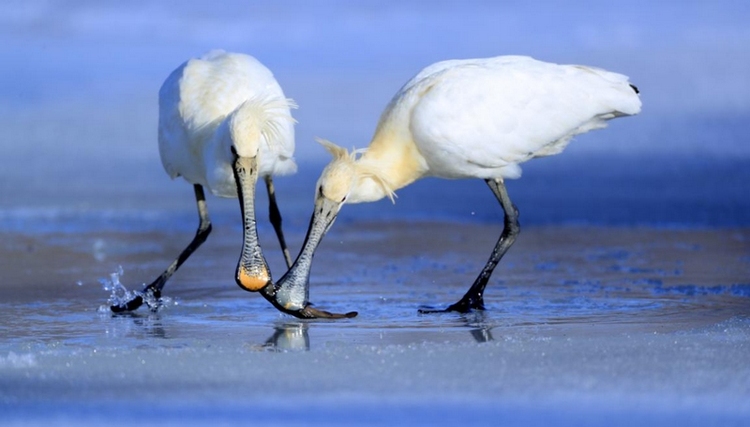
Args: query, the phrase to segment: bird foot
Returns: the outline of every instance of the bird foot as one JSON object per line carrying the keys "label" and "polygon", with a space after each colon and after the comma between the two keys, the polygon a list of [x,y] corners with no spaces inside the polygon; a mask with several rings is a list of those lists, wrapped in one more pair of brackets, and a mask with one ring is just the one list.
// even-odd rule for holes
{"label": "bird foot", "polygon": [[468,313],[474,310],[480,311],[484,311],[485,309],[483,298],[465,297],[444,309],[440,309],[428,306],[419,307],[418,312],[421,314],[448,313],[449,312]]}
{"label": "bird foot", "polygon": [[163,305],[160,291],[149,287],[146,287],[143,292],[135,292],[135,296],[131,299],[127,301],[119,302],[110,306],[110,310],[114,313],[122,313],[134,311],[139,308],[145,303],[151,311],[156,312]]}

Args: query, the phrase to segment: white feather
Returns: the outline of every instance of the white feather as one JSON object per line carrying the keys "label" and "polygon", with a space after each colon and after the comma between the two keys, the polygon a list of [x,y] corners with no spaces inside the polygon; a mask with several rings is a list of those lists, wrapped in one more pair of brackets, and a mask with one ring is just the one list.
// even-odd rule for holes
{"label": "white feather", "polygon": [[252,56],[215,50],[200,58],[187,61],[170,74],[159,91],[159,149],[164,168],[172,178],[181,176],[188,182],[205,186],[215,195],[235,198],[237,194],[232,169],[233,147],[240,156],[258,156],[260,176],[290,174],[297,170],[293,159],[294,147],[294,121],[289,110],[297,106],[286,97],[270,71]]}
{"label": "white feather", "polygon": [[524,57],[506,56],[484,59],[442,62],[429,67],[414,78],[395,97],[392,107],[402,104],[411,105],[411,113],[404,117],[404,107],[389,109],[384,114],[384,121],[407,122],[413,140],[428,165],[426,174],[449,178],[475,177],[480,178],[517,178],[520,174],[519,164],[533,158],[560,153],[575,135],[607,126],[605,121],[618,116],[637,114],[642,103],[623,75],[588,67],[551,64]]}

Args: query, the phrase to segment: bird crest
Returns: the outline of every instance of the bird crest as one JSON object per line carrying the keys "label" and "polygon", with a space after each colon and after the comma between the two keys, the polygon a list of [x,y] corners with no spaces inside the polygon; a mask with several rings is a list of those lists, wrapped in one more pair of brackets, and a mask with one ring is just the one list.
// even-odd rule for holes
{"label": "bird crest", "polygon": [[262,137],[269,146],[274,143],[278,143],[282,138],[283,122],[297,123],[288,110],[297,107],[293,100],[276,97],[253,97],[243,102],[232,114],[230,118],[230,130],[235,143],[246,138]]}
{"label": "bird crest", "polygon": [[347,158],[353,162],[357,161],[357,155],[364,152],[367,149],[361,149],[357,150],[353,149],[350,153],[347,149],[337,145],[334,143],[328,140],[320,138],[316,138],[316,141],[324,147],[332,156],[334,160],[345,161]]}

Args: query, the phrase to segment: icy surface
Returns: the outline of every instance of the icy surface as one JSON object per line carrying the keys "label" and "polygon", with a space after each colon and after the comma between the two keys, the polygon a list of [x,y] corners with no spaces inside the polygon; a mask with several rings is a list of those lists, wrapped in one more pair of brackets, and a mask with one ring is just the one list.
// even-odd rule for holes
{"label": "icy surface", "polygon": [[[113,417],[123,422],[188,424],[249,422],[272,425],[389,425],[422,422],[444,426],[465,420],[477,425],[546,425],[552,420],[558,425],[744,425],[750,418],[750,268],[747,229],[727,230],[573,227],[527,227],[485,294],[488,311],[468,314],[419,315],[416,308],[424,304],[442,305],[457,300],[478,268],[498,226],[435,222],[415,223],[389,221],[340,226],[321,247],[313,277],[312,299],[319,307],[336,311],[359,310],[359,317],[340,321],[302,321],[280,314],[261,297],[237,289],[231,274],[239,240],[233,231],[219,229],[164,289],[173,302],[154,313],[146,308],[121,316],[97,308],[112,292],[86,277],[100,271],[106,283],[137,289],[169,261],[173,244],[156,251],[118,255],[123,269],[107,274],[105,262],[75,270],[96,258],[84,242],[93,238],[82,232],[66,238],[13,236],[6,244],[5,259],[13,247],[25,247],[34,257],[22,257],[11,271],[18,275],[0,307],[0,422],[9,423],[99,424]],[[38,258],[45,259],[53,280],[35,283],[36,291],[23,288],[23,272]],[[91,232],[104,242],[146,239],[179,243],[182,233],[132,235]],[[291,244],[300,244],[302,234],[290,233]],[[272,263],[280,263],[280,254],[271,252]],[[263,227],[260,234],[270,238],[272,229]]]}

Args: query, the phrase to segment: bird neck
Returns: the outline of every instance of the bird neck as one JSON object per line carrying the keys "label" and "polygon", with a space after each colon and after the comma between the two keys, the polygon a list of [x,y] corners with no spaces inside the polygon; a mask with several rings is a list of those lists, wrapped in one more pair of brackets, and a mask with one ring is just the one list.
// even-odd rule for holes
{"label": "bird neck", "polygon": [[352,192],[356,199],[363,199],[360,201],[375,201],[387,196],[392,197],[392,192],[408,185],[425,174],[427,170],[427,164],[409,135],[405,132],[399,132],[394,129],[379,129],[369,147],[357,161],[360,179]]}
{"label": "bird neck", "polygon": [[370,202],[377,201],[385,197],[390,197],[393,201],[393,190],[381,177],[368,172],[366,173],[360,173],[356,182],[350,192],[346,200],[347,204]]}

